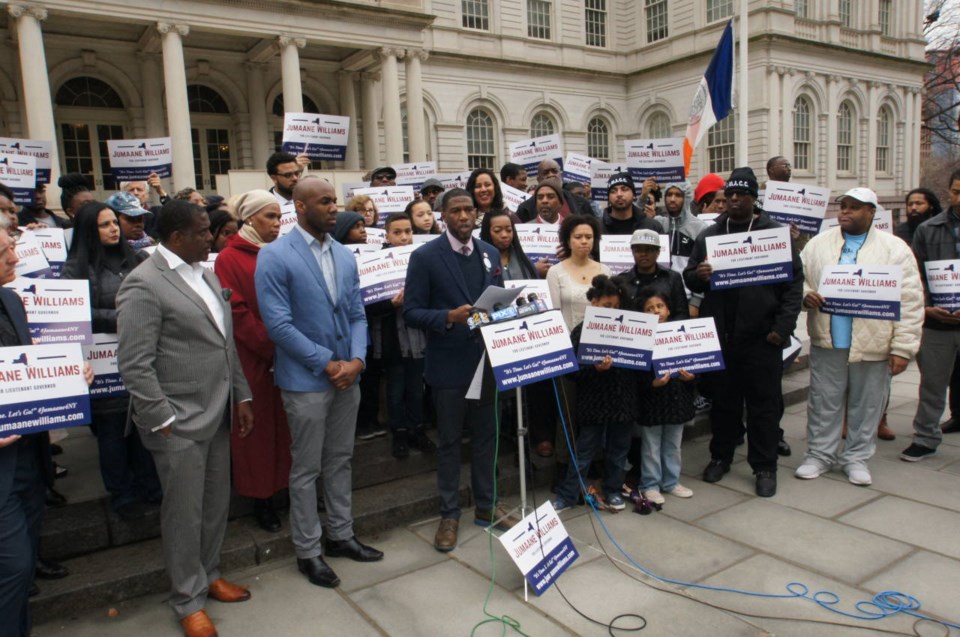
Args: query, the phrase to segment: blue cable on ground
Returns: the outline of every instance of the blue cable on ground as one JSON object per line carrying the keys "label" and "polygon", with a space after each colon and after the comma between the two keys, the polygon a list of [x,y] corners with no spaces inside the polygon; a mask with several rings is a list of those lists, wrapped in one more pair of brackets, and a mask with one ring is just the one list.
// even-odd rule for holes
{"label": "blue cable on ground", "polygon": [[[886,591],[876,594],[871,600],[861,600],[853,604],[858,613],[848,612],[837,607],[841,599],[839,595],[831,591],[822,590],[811,593],[808,586],[800,582],[791,582],[785,586],[788,593],[768,593],[682,581],[661,576],[652,572],[641,565],[623,548],[608,529],[594,504],[587,500],[592,512],[607,537],[621,554],[633,567],[650,577],[659,581],[679,586],[762,598],[783,599],[806,599],[828,611],[849,618],[866,621],[880,620],[900,613],[916,618],[960,630],[960,624],[933,618],[918,612],[922,605],[916,597],[897,591]],[[559,395],[555,378],[553,384],[556,403],[571,461],[576,466],[576,454],[573,446]],[[578,472],[578,481],[583,494],[587,494],[587,488],[582,475]]]}

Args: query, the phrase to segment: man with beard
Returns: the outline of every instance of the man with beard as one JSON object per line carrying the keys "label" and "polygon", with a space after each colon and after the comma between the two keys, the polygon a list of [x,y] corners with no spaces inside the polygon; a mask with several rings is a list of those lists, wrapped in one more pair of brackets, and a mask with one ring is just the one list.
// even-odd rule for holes
{"label": "man with beard", "polygon": [[274,185],[268,190],[274,195],[281,206],[282,212],[295,212],[295,207],[293,201],[293,190],[303,174],[305,168],[310,162],[309,158],[302,154],[297,156],[284,152],[276,152],[268,158],[266,165],[267,172]]}
{"label": "man with beard", "polygon": [[[561,217],[565,218],[570,215],[593,215],[589,201],[567,192],[563,192],[561,182]],[[548,179],[560,180],[561,166],[553,159],[545,159],[538,164],[537,183],[543,182]],[[522,223],[530,223],[537,216],[537,208],[535,198],[531,197],[519,205],[516,214]]]}
{"label": "man with beard", "polygon": [[626,171],[612,175],[608,181],[608,199],[609,205],[604,211],[601,221],[602,235],[631,235],[637,230],[644,228],[660,232],[660,225],[646,215],[643,209],[635,203],[636,189],[633,178]]}
{"label": "man with beard", "polygon": [[897,225],[894,230],[894,234],[908,243],[912,244],[915,231],[919,225],[942,212],[942,207],[938,197],[931,190],[924,188],[915,188],[908,193],[905,200],[906,208],[906,220]]}

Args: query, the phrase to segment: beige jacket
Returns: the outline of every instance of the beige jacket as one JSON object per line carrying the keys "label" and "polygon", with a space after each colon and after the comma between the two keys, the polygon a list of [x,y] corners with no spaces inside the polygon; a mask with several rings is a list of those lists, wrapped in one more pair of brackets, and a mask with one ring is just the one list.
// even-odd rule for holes
{"label": "beige jacket", "polygon": [[[901,321],[854,318],[849,362],[886,360],[891,354],[910,359],[919,351],[924,314],[922,285],[915,258],[909,246],[901,239],[889,233],[871,229],[857,256],[857,265],[901,265],[903,270],[903,279],[901,287]],[[841,230],[837,227],[811,238],[801,253],[804,269],[804,298],[808,293],[817,291],[824,267],[838,264],[844,241]],[[808,332],[812,345],[824,348],[832,348],[830,328],[830,314],[807,309]]]}

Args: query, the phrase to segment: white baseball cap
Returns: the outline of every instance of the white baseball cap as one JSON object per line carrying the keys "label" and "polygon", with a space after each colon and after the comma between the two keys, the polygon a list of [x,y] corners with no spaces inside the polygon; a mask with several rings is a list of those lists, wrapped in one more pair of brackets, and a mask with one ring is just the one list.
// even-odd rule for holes
{"label": "white baseball cap", "polygon": [[839,203],[846,197],[850,197],[862,203],[870,204],[879,210],[880,207],[876,193],[871,189],[863,187],[857,187],[849,190],[835,200]]}

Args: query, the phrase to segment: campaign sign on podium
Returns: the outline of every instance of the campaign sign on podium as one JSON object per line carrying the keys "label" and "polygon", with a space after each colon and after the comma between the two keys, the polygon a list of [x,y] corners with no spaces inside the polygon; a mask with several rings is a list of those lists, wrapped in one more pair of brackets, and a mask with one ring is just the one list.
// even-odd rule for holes
{"label": "campaign sign on podium", "polygon": [[658,321],[657,315],[634,311],[588,306],[585,313],[578,352],[578,359],[581,364],[591,364],[600,363],[608,354],[613,360],[613,366],[638,370],[650,370],[654,339]]}
{"label": "campaign sign on podium", "polygon": [[160,178],[172,177],[172,145],[170,137],[122,140],[107,140],[111,170],[114,178],[119,181],[127,181],[146,180],[151,174],[156,173]]}
{"label": "campaign sign on podium", "polygon": [[284,126],[282,136],[282,151],[293,154],[304,154],[314,160],[326,160],[343,161],[345,158],[350,120],[348,116],[295,112],[284,113]]}
{"label": "campaign sign on podium", "polygon": [[93,334],[93,344],[83,346],[82,350],[86,361],[90,364],[95,376],[93,384],[88,388],[91,398],[119,397],[127,396],[128,394],[118,368],[117,350],[118,346],[118,336],[114,334],[98,334]]}
{"label": "campaign sign on podium", "polygon": [[410,255],[420,244],[398,247],[392,247],[360,255],[357,259],[362,300],[364,305],[368,305],[395,297],[404,287]]}
{"label": "campaign sign on podium", "polygon": [[92,344],[91,307],[89,282],[85,280],[41,279],[18,278],[5,286],[16,292],[24,305],[32,338],[35,343],[71,343]]}
{"label": "campaign sign on podium", "polygon": [[712,317],[662,323],[657,325],[653,355],[653,366],[657,377],[667,373],[674,375],[681,369],[691,373],[723,370],[725,367],[715,323]]}
{"label": "campaign sign on podium", "polygon": [[86,424],[90,422],[90,402],[87,384],[83,375],[83,356],[80,345],[74,342],[48,345],[14,346],[0,348],[0,437]]}
{"label": "campaign sign on podium", "polygon": [[792,253],[789,227],[781,227],[744,233],[726,234],[706,237],[707,262],[711,264],[713,269],[710,282],[712,290],[793,280]]}
{"label": "campaign sign on podium", "polygon": [[823,221],[829,201],[830,189],[788,182],[768,181],[766,187],[763,208],[770,218],[785,224],[794,224],[801,233],[817,234]]}
{"label": "campaign sign on podium", "polygon": [[831,265],[823,269],[817,292],[826,299],[820,310],[826,313],[863,318],[896,321],[900,319],[902,267],[898,265],[879,266],[852,265]]}
{"label": "campaign sign on podium", "polygon": [[576,370],[578,366],[567,328],[558,309],[481,327],[481,331],[499,391],[503,391],[569,373]]}
{"label": "campaign sign on podium", "polygon": [[929,261],[925,263],[927,285],[933,304],[937,307],[952,311],[960,309],[960,259],[944,260]]}
{"label": "campaign sign on podium", "polygon": [[524,517],[520,522],[500,536],[499,540],[538,596],[542,595],[573,562],[579,558],[579,554],[571,540],[551,503],[546,501],[532,513]]}

